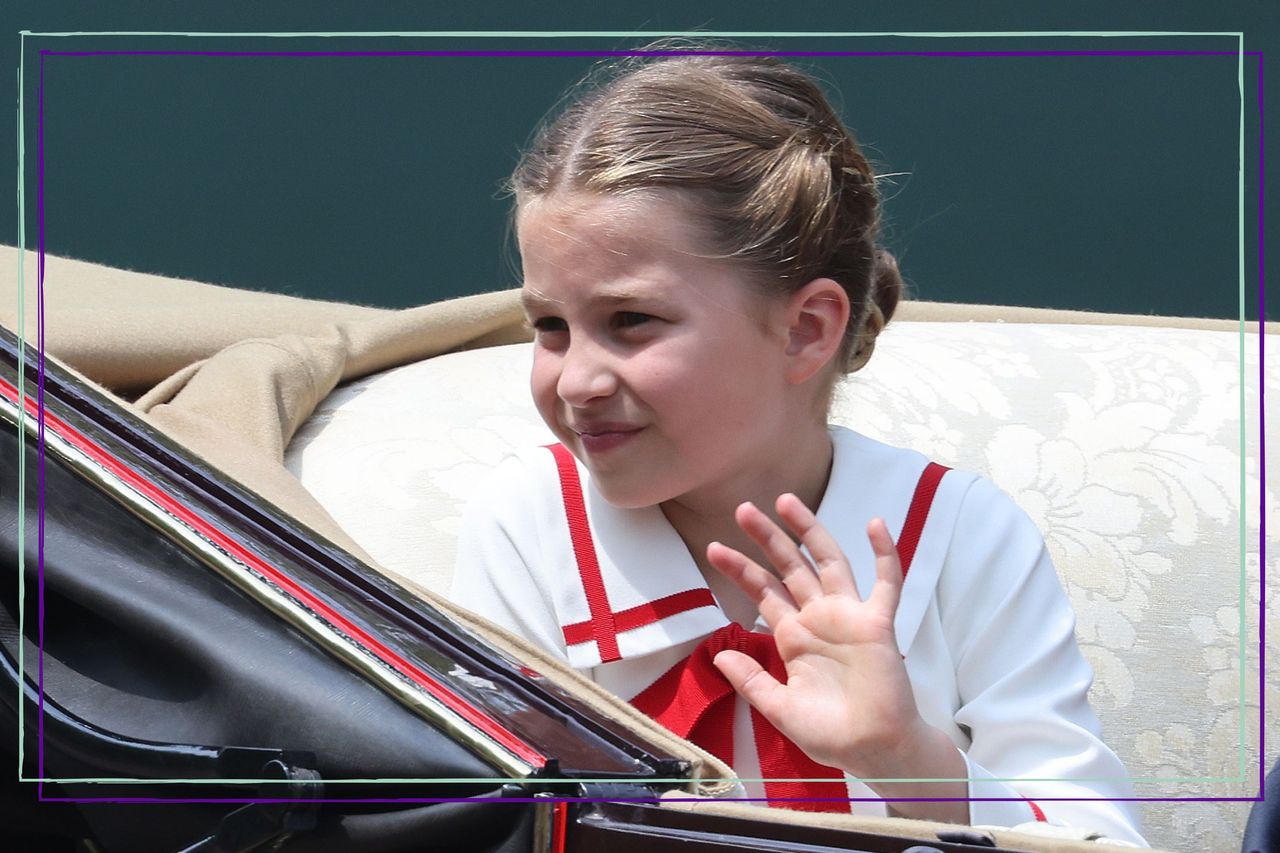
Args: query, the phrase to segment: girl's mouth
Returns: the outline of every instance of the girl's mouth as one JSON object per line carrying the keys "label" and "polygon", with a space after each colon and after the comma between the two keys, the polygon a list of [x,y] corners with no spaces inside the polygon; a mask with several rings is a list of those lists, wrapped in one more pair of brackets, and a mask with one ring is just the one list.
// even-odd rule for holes
{"label": "girl's mouth", "polygon": [[625,445],[641,431],[641,427],[609,424],[574,430],[584,451],[590,454],[598,454],[605,453]]}

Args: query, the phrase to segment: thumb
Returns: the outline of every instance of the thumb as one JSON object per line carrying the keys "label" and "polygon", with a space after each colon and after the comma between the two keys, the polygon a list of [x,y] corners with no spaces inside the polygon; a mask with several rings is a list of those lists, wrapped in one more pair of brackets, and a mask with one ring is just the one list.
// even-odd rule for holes
{"label": "thumb", "polygon": [[738,694],[742,696],[753,707],[777,726],[782,716],[785,703],[785,688],[752,657],[734,650],[726,650],[718,653],[712,661]]}

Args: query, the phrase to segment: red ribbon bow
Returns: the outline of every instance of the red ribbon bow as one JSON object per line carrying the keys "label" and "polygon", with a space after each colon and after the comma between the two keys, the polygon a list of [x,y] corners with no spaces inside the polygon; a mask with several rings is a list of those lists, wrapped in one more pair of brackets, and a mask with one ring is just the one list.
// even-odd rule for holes
{"label": "red ribbon bow", "polygon": [[[732,622],[707,637],[688,657],[675,665],[632,700],[632,704],[681,737],[691,741],[733,767],[733,731],[735,691],[713,663],[716,653],[730,648],[754,657],[777,681],[785,684],[788,676],[772,635],[746,631]],[[815,762],[753,707],[751,715],[765,792],[771,806],[807,811],[849,813],[850,807],[844,772]],[[800,781],[806,779],[831,781]]]}

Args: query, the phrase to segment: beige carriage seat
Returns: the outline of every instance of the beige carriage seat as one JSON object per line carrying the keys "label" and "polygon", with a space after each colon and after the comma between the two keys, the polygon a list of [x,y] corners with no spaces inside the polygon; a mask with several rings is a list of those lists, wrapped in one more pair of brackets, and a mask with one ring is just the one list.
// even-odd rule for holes
{"label": "beige carriage seat", "polygon": [[[869,366],[840,385],[832,419],[879,440],[916,448],[947,465],[983,472],[1014,497],[1040,526],[1078,617],[1078,638],[1098,677],[1091,695],[1110,745],[1124,757],[1140,797],[1252,796],[1257,768],[1258,495],[1257,336],[1229,329],[1142,325],[894,320],[883,334]],[[440,356],[340,386],[317,407],[286,452],[286,465],[375,560],[439,592],[449,589],[460,511],[479,479],[510,451],[554,440],[532,406],[527,387],[532,348],[518,344]],[[1237,848],[1246,807],[1237,803],[1151,803],[1143,808],[1150,842],[1175,849],[1222,850]],[[1240,424],[1243,339],[1246,421]],[[1242,563],[1241,484],[1246,498]],[[1267,374],[1268,389],[1280,387],[1274,367]],[[1243,745],[1241,738],[1241,690],[1245,698]],[[1240,630],[1248,645],[1241,669]]]}

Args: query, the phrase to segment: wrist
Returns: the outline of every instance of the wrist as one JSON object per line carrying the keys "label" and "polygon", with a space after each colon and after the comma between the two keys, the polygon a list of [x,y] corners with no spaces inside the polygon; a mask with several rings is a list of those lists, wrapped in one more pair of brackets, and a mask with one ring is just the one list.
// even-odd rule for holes
{"label": "wrist", "polygon": [[[893,779],[909,781],[862,781],[878,796],[886,800],[888,815],[966,824],[969,816],[968,803],[963,801],[969,795],[967,763],[959,748],[941,731],[920,720],[916,724],[903,728],[901,739],[881,753],[880,760],[874,762],[874,772],[866,775],[871,779]],[[927,802],[931,799],[946,801]]]}
{"label": "wrist", "polygon": [[[865,781],[880,779],[923,780],[919,782],[884,782],[866,781],[867,785],[880,796],[889,797],[916,796],[966,796],[968,788],[966,783],[967,767],[963,754],[945,733],[918,718],[909,725],[901,727],[893,740],[885,740],[879,747],[861,750],[855,759],[841,766],[850,774]],[[946,793],[932,792],[936,788],[940,790],[945,787]],[[948,782],[935,782],[931,780],[952,780]],[[922,792],[925,787],[931,792]]]}
{"label": "wrist", "polygon": [[894,726],[877,737],[852,744],[839,766],[852,775],[861,778],[917,778],[926,774],[916,771],[935,763],[937,752],[945,745],[950,746],[950,740],[939,730],[929,725],[916,714],[909,722]]}

